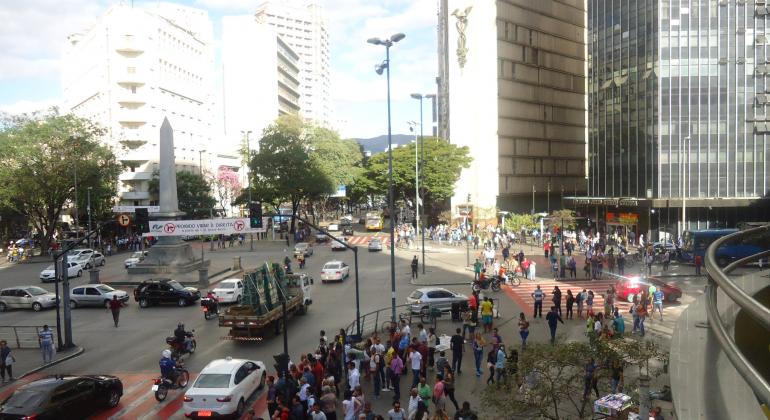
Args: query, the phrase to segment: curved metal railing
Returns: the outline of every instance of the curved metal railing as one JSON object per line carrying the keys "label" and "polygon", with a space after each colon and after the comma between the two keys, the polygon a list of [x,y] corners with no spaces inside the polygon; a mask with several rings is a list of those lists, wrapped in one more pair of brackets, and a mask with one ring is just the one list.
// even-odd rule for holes
{"label": "curved metal railing", "polygon": [[729,242],[749,237],[756,234],[770,234],[770,224],[760,227],[742,231],[722,237],[711,244],[705,253],[705,264],[709,279],[706,310],[709,324],[722,350],[735,368],[745,380],[761,403],[766,407],[770,407],[770,385],[767,381],[754,367],[745,355],[740,350],[734,340],[728,333],[719,314],[717,306],[717,288],[721,288],[724,293],[768,331],[770,331],[770,310],[748,294],[728,277],[729,273],[735,269],[750,262],[758,260],[770,255],[770,250],[766,250],[748,257],[733,262],[723,269],[716,264],[716,252],[718,248]]}

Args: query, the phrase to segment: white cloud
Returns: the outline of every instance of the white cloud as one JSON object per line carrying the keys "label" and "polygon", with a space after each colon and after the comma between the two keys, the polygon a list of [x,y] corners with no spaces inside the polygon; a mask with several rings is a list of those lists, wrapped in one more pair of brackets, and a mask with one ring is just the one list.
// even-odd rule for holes
{"label": "white cloud", "polygon": [[103,0],[61,0],[55,1],[39,0],[5,1],[0,11],[0,19],[3,23],[0,27],[0,51],[3,51],[3,58],[0,62],[0,80],[19,80],[44,78],[59,79],[59,64],[61,49],[67,35],[82,30],[92,23],[107,6]]}
{"label": "white cloud", "polygon": [[263,1],[257,0],[195,0],[193,7],[196,7],[210,11],[230,13],[253,13],[259,5],[263,3]]}
{"label": "white cloud", "polygon": [[37,111],[44,111],[61,104],[61,98],[51,98],[38,101],[23,100],[10,104],[0,105],[0,111],[10,114],[15,115],[30,113]]}

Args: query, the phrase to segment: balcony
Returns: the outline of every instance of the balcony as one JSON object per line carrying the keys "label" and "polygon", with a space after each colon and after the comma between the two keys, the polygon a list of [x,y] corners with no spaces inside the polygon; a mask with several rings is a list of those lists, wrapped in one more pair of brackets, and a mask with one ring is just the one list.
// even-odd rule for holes
{"label": "balcony", "polygon": [[143,109],[139,108],[124,108],[117,111],[116,120],[121,123],[134,124],[138,123],[141,124],[147,123],[147,113]]}
{"label": "balcony", "polygon": [[146,200],[150,199],[150,193],[147,191],[129,191],[120,193],[120,200]]}
{"label": "balcony", "polygon": [[146,101],[145,95],[141,93],[132,93],[128,91],[117,94],[117,102],[122,105],[145,105]]}
{"label": "balcony", "polygon": [[145,45],[144,40],[137,38],[133,36],[125,36],[117,40],[115,50],[121,53],[129,55],[139,55],[145,51]]}
{"label": "balcony", "polygon": [[122,85],[137,86],[144,85],[146,81],[147,74],[144,72],[133,67],[129,67],[122,70],[117,71],[115,76],[116,82]]}
{"label": "balcony", "polygon": [[138,150],[131,150],[127,151],[120,156],[119,160],[123,162],[146,162],[150,160],[150,152],[140,149]]}
{"label": "balcony", "polygon": [[118,140],[122,145],[126,146],[131,149],[134,149],[147,143],[147,136],[144,130],[125,130],[120,132],[118,136]]}
{"label": "balcony", "polygon": [[152,179],[152,172],[125,172],[120,174],[119,179],[121,181],[146,181]]}

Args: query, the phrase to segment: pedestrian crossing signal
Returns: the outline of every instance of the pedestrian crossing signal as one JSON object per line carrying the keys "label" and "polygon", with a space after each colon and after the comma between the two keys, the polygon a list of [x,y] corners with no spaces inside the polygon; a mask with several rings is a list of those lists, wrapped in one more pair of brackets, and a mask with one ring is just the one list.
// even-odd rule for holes
{"label": "pedestrian crossing signal", "polygon": [[135,222],[136,226],[140,233],[149,233],[149,217],[147,208],[137,208],[135,211]]}
{"label": "pedestrian crossing signal", "polygon": [[255,229],[263,228],[263,222],[261,202],[257,201],[250,202],[249,210],[250,228]]}

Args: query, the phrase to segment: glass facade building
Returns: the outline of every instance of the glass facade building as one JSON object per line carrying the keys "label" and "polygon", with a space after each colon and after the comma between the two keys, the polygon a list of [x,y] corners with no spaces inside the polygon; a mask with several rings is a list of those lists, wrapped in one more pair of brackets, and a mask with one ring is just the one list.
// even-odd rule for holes
{"label": "glass facade building", "polygon": [[588,196],[571,199],[566,202],[597,221],[597,227],[612,230],[615,225],[654,238],[674,238],[684,230],[734,226],[742,221],[770,221],[770,172],[766,161],[770,144],[770,4],[764,0],[587,0],[588,6],[588,151]]}
{"label": "glass facade building", "polygon": [[589,197],[678,198],[706,199],[721,198],[754,198],[767,196],[770,179],[766,159],[769,149],[770,117],[770,6],[761,0],[588,0],[589,91]]}

